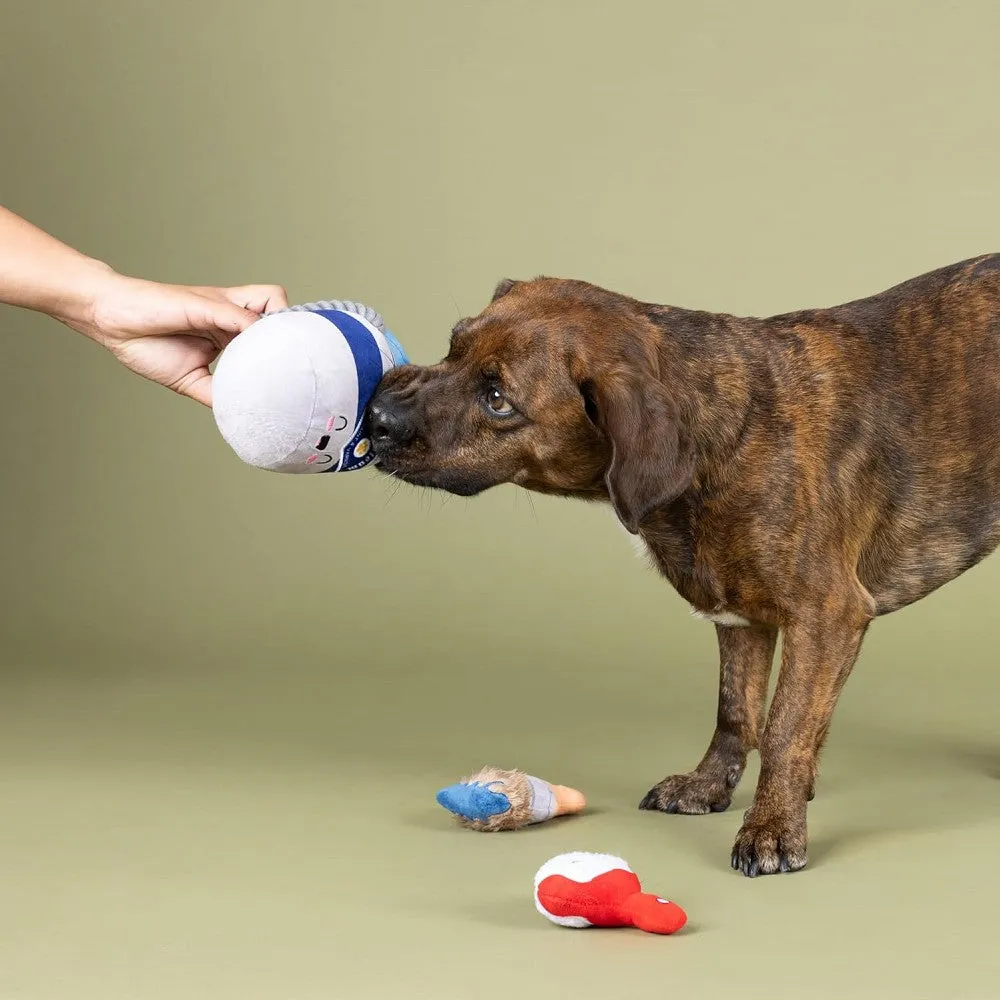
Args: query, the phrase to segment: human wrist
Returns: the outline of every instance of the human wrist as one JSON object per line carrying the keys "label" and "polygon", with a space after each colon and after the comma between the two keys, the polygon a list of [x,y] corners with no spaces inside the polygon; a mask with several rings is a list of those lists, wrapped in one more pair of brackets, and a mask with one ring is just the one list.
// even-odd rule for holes
{"label": "human wrist", "polygon": [[47,301],[42,304],[40,310],[96,341],[103,343],[102,333],[97,316],[99,303],[113,285],[123,278],[109,265],[81,254],[72,263],[61,276],[59,283],[50,289]]}

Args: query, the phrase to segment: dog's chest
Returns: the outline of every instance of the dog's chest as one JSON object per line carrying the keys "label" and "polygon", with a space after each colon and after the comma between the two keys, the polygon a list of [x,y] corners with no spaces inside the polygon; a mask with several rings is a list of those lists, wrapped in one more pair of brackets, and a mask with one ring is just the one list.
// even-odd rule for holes
{"label": "dog's chest", "polygon": [[675,588],[690,603],[692,613],[695,617],[715,624],[733,627],[745,627],[751,625],[748,619],[723,603],[714,589],[698,582],[698,574],[694,573],[692,546],[682,532],[659,533],[652,545],[640,535],[631,535],[615,516],[615,521],[626,535],[638,557],[653,564],[668,578]]}

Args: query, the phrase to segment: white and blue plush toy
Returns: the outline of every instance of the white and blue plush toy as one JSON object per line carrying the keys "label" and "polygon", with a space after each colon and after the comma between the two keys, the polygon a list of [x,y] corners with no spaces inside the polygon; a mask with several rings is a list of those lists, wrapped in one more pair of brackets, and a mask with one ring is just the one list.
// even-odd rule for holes
{"label": "white and blue plush toy", "polygon": [[263,316],[231,341],[220,355],[213,379],[213,411],[221,435],[243,461],[260,469],[292,474],[349,471],[366,466],[374,456],[364,430],[364,411],[383,375],[394,366],[408,363],[405,353],[375,310],[354,302],[328,301],[296,306]]}

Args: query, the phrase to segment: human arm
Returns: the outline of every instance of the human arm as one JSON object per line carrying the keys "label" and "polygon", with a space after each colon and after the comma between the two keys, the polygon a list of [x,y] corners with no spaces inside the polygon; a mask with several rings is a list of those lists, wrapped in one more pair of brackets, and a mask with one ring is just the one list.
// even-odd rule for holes
{"label": "human arm", "polygon": [[109,350],[125,366],[136,373],[206,405],[211,405],[211,376],[208,367],[227,343],[262,314],[288,306],[284,290],[278,285],[252,285],[224,288],[219,287],[171,285],[126,276],[66,245],[0,205],[0,302],[37,311],[51,316]]}

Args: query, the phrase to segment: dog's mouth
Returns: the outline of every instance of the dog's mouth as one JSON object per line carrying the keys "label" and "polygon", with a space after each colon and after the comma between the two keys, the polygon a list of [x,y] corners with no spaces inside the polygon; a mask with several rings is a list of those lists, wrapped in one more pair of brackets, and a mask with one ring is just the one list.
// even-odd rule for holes
{"label": "dog's mouth", "polygon": [[470,497],[477,495],[496,484],[482,474],[465,470],[432,467],[418,465],[400,454],[396,454],[390,451],[376,451],[372,464],[382,474],[399,480],[415,487],[437,489],[457,496]]}
{"label": "dog's mouth", "polygon": [[493,485],[464,474],[458,474],[444,470],[439,471],[421,470],[409,470],[400,466],[393,466],[391,462],[376,460],[375,465],[381,473],[398,479],[412,486],[440,490],[457,496],[470,497],[480,494]]}

